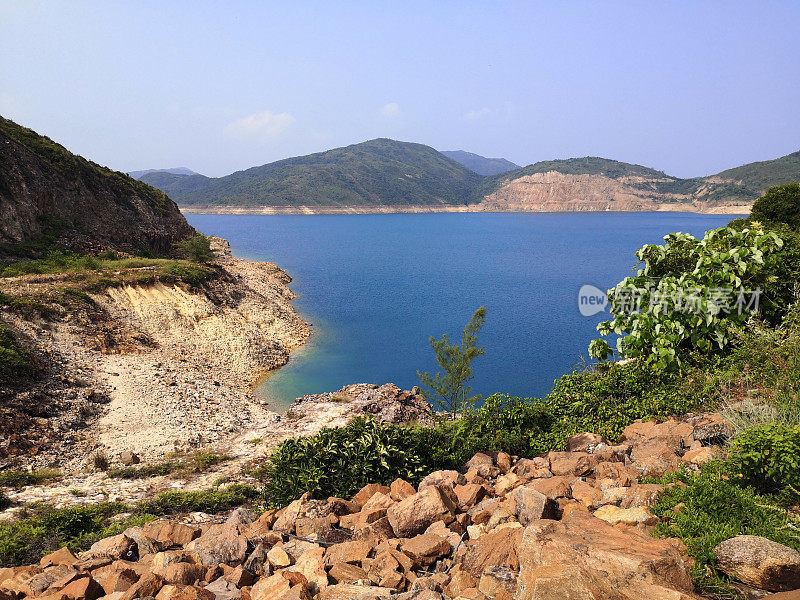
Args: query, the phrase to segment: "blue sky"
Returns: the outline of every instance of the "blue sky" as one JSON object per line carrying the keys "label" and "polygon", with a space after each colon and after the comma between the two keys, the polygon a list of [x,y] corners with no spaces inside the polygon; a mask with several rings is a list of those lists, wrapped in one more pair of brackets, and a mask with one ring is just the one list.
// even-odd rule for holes
{"label": "blue sky", "polygon": [[516,2],[512,1],[368,2],[153,2],[1,0],[0,5],[0,113],[49,136],[86,157],[119,170],[184,166],[215,176],[278,159],[380,137],[426,143],[438,149],[463,149],[524,164],[555,158],[595,155],[648,165],[678,176],[704,175],[746,162],[779,156],[800,149],[800,2],[657,2]]}

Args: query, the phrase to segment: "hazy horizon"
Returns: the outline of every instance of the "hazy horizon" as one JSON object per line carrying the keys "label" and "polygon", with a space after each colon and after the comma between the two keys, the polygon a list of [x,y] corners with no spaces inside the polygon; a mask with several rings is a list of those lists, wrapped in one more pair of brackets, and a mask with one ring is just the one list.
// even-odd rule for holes
{"label": "hazy horizon", "polygon": [[389,4],[304,2],[291,4],[239,2],[219,6],[211,2],[67,3],[8,0],[0,6],[0,114],[48,136],[85,157],[121,171],[183,167],[214,177],[274,161],[383,137],[426,144],[440,150],[463,150],[524,165],[550,159],[597,156],[644,165],[681,177],[704,176],[745,163],[776,158],[800,149],[800,57],[794,36],[800,23],[799,2],[591,3],[457,2]]}

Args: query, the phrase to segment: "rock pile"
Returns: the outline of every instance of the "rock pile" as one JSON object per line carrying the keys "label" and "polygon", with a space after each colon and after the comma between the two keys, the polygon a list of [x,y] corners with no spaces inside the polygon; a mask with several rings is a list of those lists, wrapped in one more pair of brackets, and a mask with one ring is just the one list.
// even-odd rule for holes
{"label": "rock pile", "polygon": [[[0,569],[0,599],[35,597],[50,600],[129,600],[152,597],[158,600],[328,600],[392,598],[399,600],[502,600],[655,599],[688,600],[694,597],[689,560],[680,541],[651,538],[648,530],[657,519],[648,509],[663,486],[639,483],[643,476],[665,473],[680,464],[697,464],[712,457],[716,449],[699,441],[719,417],[711,416],[688,422],[636,423],[627,428],[619,445],[593,434],[579,434],[569,439],[568,450],[525,459],[498,452],[477,454],[459,471],[437,471],[424,478],[416,488],[400,478],[386,485],[368,484],[352,498],[313,499],[308,493],[281,510],[268,510],[255,519],[245,510],[234,511],[225,523],[192,524],[159,520],[100,541],[77,557],[65,548],[44,557],[38,565]],[[796,564],[781,567],[780,560],[797,561],[792,552],[771,552],[770,573],[779,573],[782,590],[800,586]],[[739,544],[727,549],[731,568],[746,573],[752,583],[763,575],[746,569],[747,555]]]}

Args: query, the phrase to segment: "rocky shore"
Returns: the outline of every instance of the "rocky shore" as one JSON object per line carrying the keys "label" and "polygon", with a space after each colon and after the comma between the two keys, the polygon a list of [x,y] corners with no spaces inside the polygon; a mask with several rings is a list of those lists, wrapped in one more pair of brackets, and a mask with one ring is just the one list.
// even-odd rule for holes
{"label": "rocky shore", "polygon": [[[431,472],[416,488],[400,478],[388,485],[369,484],[352,498],[313,498],[307,493],[282,509],[255,514],[244,508],[217,515],[192,514],[183,519],[154,521],[95,543],[88,551],[76,555],[64,548],[46,556],[37,565],[0,569],[0,596],[5,600],[34,597],[52,600],[155,598],[159,600],[334,600],[393,598],[400,600],[635,600],[690,600],[697,597],[690,573],[692,562],[679,539],[656,539],[649,534],[661,519],[649,510],[664,485],[641,482],[644,477],[662,475],[680,467],[692,469],[718,455],[728,427],[718,414],[683,419],[631,424],[616,444],[588,432],[570,437],[567,452],[549,452],[529,460],[500,452],[476,454],[461,470]],[[740,534],[714,547],[719,567],[733,578],[736,591],[751,599],[800,588],[800,553],[762,538]],[[369,397],[370,391],[360,388],[356,392]]]}

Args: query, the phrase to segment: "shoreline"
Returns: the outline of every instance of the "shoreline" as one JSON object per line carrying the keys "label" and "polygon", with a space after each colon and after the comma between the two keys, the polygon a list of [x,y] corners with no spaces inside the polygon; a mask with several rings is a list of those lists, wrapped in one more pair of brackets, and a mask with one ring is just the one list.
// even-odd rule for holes
{"label": "shoreline", "polygon": [[704,214],[749,215],[752,205],[727,205],[712,207],[707,207],[690,204],[655,206],[651,209],[633,210],[543,210],[535,209],[501,210],[496,207],[477,204],[466,206],[421,206],[417,205],[399,206],[299,206],[269,206],[265,205],[249,206],[224,205],[218,206],[201,206],[187,205],[179,206],[180,211],[184,214],[251,215],[350,215],[373,214],[413,214],[478,213],[511,213],[524,214],[531,213],[554,214],[589,213],[669,213],[680,212]]}

